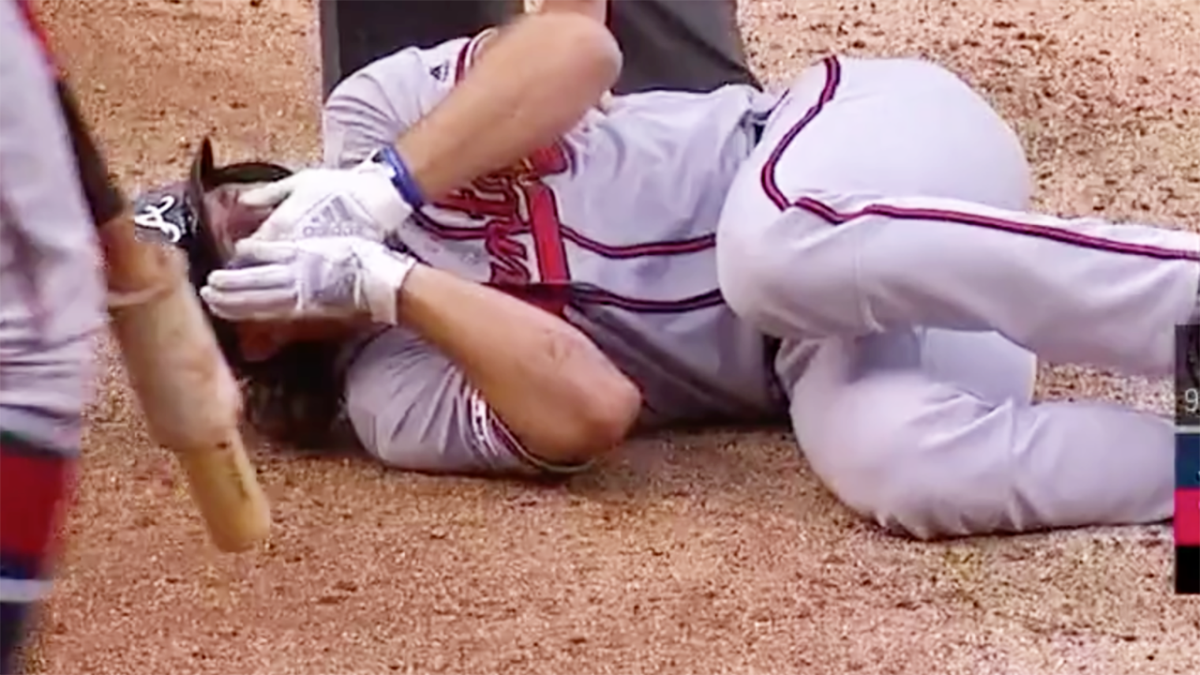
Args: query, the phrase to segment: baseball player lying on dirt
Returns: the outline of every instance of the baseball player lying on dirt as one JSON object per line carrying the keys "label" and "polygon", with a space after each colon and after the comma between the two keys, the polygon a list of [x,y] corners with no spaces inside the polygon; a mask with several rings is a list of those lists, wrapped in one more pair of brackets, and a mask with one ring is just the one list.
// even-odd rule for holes
{"label": "baseball player lying on dirt", "polygon": [[207,235],[181,215],[154,211],[163,193],[149,196],[148,225],[179,232],[230,360],[249,381],[250,413],[269,429],[311,441],[343,412],[366,451],[389,465],[418,471],[496,474],[575,472],[639,428],[790,416],[801,449],[827,487],[852,509],[889,529],[920,538],[1164,520],[1172,515],[1172,424],[1160,416],[1096,402],[1032,404],[1036,356],[1161,378],[1172,372],[1172,326],[1194,319],[1200,282],[1200,242],[1194,233],[1030,213],[1030,170],[1013,131],[961,80],[938,66],[917,60],[829,58],[803,71],[782,96],[733,85],[705,95],[655,92],[618,98],[605,114],[592,107],[616,76],[621,57],[603,26],[576,17],[534,15],[489,36],[399,52],[365,67],[338,87],[324,108],[325,165],[249,191],[220,183],[261,181],[279,169],[219,170],[204,159],[191,202],[204,190],[221,268],[193,252]]}

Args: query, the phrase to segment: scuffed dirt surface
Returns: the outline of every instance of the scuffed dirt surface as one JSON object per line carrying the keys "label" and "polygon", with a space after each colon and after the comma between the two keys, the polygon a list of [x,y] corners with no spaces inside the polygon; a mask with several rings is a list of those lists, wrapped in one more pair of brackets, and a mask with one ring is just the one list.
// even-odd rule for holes
{"label": "scuffed dirt surface", "polygon": [[[533,673],[1092,673],[1112,675],[1200,673],[1200,605],[1170,596],[1170,529],[1146,528],[919,545],[889,539],[850,517],[817,485],[782,433],[710,434],[638,441],[602,470],[558,489],[387,473],[355,457],[301,458],[256,450],[262,481],[275,506],[276,530],[268,550],[238,557],[215,554],[168,456],[150,444],[110,349],[101,394],[92,410],[81,493],[69,525],[71,545],[33,662],[35,672],[120,674]],[[1182,228],[1200,222],[1200,5],[1182,0],[782,2],[743,0],[742,13],[755,64],[776,86],[813,57],[834,49],[850,53],[928,55],[946,64],[986,92],[1018,129],[1037,167],[1040,206],[1053,211],[1153,220]],[[121,179],[130,190],[178,173],[199,134],[213,133],[221,158],[314,159],[318,135],[315,11],[308,0],[41,0],[45,20]],[[1162,405],[1163,387],[1071,368],[1045,372],[1042,393],[1054,397],[1101,395],[1149,406]]]}

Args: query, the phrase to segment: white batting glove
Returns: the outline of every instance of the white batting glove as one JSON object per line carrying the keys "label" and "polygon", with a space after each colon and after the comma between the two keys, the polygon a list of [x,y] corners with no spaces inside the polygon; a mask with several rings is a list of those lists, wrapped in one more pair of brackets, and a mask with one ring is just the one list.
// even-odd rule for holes
{"label": "white batting glove", "polygon": [[[240,193],[239,202],[244,206],[256,208],[274,208],[271,214],[251,238],[262,240],[290,240],[319,237],[357,237],[381,243],[390,234],[396,231],[420,204],[420,196],[394,150],[386,148],[375,156],[350,169],[319,168],[303,170],[282,180]],[[398,173],[405,173],[404,181],[397,180]],[[406,187],[411,194],[408,199],[403,193]]]}
{"label": "white batting glove", "polygon": [[212,272],[200,292],[202,299],[215,314],[230,321],[271,321],[305,319],[348,319],[366,316],[379,323],[396,324],[397,293],[417,261],[410,256],[393,251],[381,244],[354,237],[330,237],[281,242],[246,239],[238,241],[231,268]]}

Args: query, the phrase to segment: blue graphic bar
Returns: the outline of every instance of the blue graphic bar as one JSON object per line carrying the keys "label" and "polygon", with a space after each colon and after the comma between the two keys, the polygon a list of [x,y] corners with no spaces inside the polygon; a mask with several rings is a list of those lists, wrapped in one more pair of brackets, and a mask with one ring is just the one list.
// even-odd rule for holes
{"label": "blue graphic bar", "polygon": [[1177,594],[1200,595],[1200,432],[1181,432],[1176,433],[1175,458],[1174,539],[1176,556],[1175,565],[1175,589]]}

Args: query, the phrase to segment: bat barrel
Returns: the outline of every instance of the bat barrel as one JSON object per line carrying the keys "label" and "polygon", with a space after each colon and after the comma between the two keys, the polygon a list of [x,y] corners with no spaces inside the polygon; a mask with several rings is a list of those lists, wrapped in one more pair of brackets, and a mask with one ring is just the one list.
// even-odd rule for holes
{"label": "bat barrel", "polygon": [[201,513],[212,541],[221,551],[233,553],[247,551],[264,541],[269,534],[271,522],[269,503],[255,477],[255,473],[242,446],[241,438],[233,436],[202,450],[176,453],[180,465],[187,477],[192,497]]}
{"label": "bat barrel", "polygon": [[214,544],[224,552],[242,552],[267,538],[270,527],[270,509],[245,450],[238,425],[241,402],[240,390],[222,355],[194,290],[186,281],[184,264],[179,253],[135,242],[124,232],[113,230],[102,234],[110,245],[110,289],[116,276],[121,279],[121,300],[110,304],[110,328],[118,341],[132,387],[136,391],[152,437],[175,454],[187,478],[192,497],[200,511]]}

